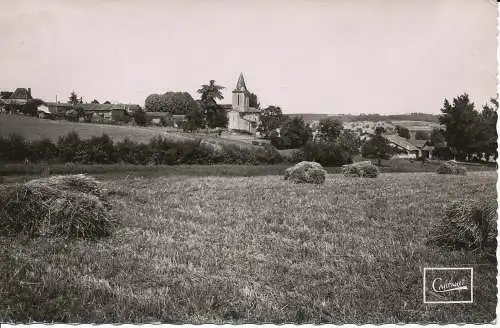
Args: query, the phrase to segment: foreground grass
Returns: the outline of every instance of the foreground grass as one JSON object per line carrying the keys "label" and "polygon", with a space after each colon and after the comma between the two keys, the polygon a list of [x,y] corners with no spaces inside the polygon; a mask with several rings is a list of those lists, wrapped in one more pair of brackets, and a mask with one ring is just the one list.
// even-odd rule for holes
{"label": "foreground grass", "polygon": [[[352,179],[330,174],[324,186],[293,185],[277,176],[245,177],[177,177],[116,179],[106,183],[113,192],[114,213],[123,221],[114,236],[97,242],[15,238],[0,237],[0,321],[126,322],[243,323],[247,322],[382,323],[415,322],[490,322],[495,319],[496,297],[496,264],[476,253],[432,248],[424,245],[427,232],[444,214],[444,206],[453,200],[468,196],[495,194],[496,172],[474,172],[467,176],[440,176],[433,173],[383,174],[376,179]],[[474,266],[474,304],[422,304],[422,267]]]}

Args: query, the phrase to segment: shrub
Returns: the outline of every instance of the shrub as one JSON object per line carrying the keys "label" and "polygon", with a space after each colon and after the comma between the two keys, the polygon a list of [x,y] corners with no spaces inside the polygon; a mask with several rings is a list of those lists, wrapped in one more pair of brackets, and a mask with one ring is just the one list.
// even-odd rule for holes
{"label": "shrub", "polygon": [[303,155],[304,161],[312,161],[317,162],[325,166],[338,166],[343,165],[348,163],[352,163],[352,159],[350,153],[343,147],[339,144],[334,142],[317,143],[310,141],[302,148]]}
{"label": "shrub", "polygon": [[136,124],[140,126],[145,126],[147,123],[147,116],[145,112],[141,110],[139,110],[134,112],[133,117],[135,124]]}
{"label": "shrub", "polygon": [[496,196],[487,200],[473,200],[469,199],[453,202],[447,209],[446,214],[442,221],[431,230],[427,240],[427,244],[432,244],[440,246],[446,246],[454,248],[460,248],[473,249],[490,247],[496,250],[497,222],[497,203]]}
{"label": "shrub", "polygon": [[127,136],[123,141],[116,143],[115,148],[115,153],[118,161],[139,165],[144,165],[148,164],[151,157],[151,151],[149,146],[141,143],[139,144],[132,141]]}
{"label": "shrub", "polygon": [[5,235],[27,234],[32,237],[40,236],[74,238],[85,238],[92,239],[110,235],[116,223],[109,215],[110,207],[106,201],[106,192],[94,178],[83,175],[59,176],[30,181],[24,184],[4,187],[0,190],[0,234]]}
{"label": "shrub", "polygon": [[78,151],[82,142],[77,133],[73,131],[64,136],[59,137],[57,144],[58,152],[58,158],[59,162],[64,162],[62,163],[71,162],[75,162],[77,158]]}
{"label": "shrub", "polygon": [[295,183],[304,183],[321,184],[325,182],[326,176],[326,172],[320,164],[315,162],[303,161],[287,169],[286,168],[284,179],[289,180]]}
{"label": "shrub", "polygon": [[438,168],[436,171],[439,174],[464,175],[466,175],[467,171],[465,167],[461,166],[456,163],[452,161],[447,161],[449,162],[442,163]]}
{"label": "shrub", "polygon": [[347,177],[360,177],[375,178],[378,176],[379,172],[378,168],[369,161],[355,163],[348,165],[344,165],[342,169],[342,173]]}
{"label": "shrub", "polygon": [[30,151],[26,141],[22,136],[15,134],[11,134],[0,143],[0,154],[1,158],[9,162],[22,162],[26,159],[30,157]]}
{"label": "shrub", "polygon": [[43,161],[50,162],[56,160],[58,156],[58,149],[55,143],[53,143],[50,139],[46,138],[45,139],[33,141],[29,145],[30,151],[30,155],[29,159],[34,162],[38,162]]}
{"label": "shrub", "polygon": [[82,141],[79,146],[76,161],[81,162],[87,164],[105,164],[116,163],[116,159],[115,150],[112,139],[106,134],[104,134],[100,137],[93,137],[88,140]]}

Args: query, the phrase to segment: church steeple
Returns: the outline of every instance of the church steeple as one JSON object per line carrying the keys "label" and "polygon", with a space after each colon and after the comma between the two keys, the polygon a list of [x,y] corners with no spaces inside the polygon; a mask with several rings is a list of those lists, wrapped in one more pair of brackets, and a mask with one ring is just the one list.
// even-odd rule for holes
{"label": "church steeple", "polygon": [[235,90],[233,91],[240,92],[246,92],[247,90],[245,83],[244,78],[242,73],[240,73]]}
{"label": "church steeple", "polygon": [[246,111],[249,107],[249,92],[246,87],[245,81],[242,73],[240,73],[237,83],[236,87],[233,91],[233,102],[232,104],[233,110],[240,111]]}

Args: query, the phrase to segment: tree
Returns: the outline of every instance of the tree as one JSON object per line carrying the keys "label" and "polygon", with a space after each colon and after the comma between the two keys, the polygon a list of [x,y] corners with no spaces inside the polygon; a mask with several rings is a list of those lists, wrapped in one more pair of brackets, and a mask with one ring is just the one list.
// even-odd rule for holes
{"label": "tree", "polygon": [[270,138],[270,133],[280,127],[283,122],[285,118],[282,113],[281,107],[275,106],[269,106],[260,111],[260,122],[257,128],[257,131],[266,138]]}
{"label": "tree", "polygon": [[411,138],[410,133],[408,129],[408,128],[401,126],[397,125],[396,128],[396,130],[399,136],[406,139],[410,139]]}
{"label": "tree", "polygon": [[418,140],[428,140],[429,138],[429,134],[425,131],[416,131],[415,135],[415,139]]}
{"label": "tree", "polygon": [[200,102],[202,111],[202,115],[205,117],[206,123],[210,128],[221,127],[226,127],[228,122],[227,114],[224,108],[223,108],[217,104],[217,100],[221,100],[224,98],[222,94],[223,87],[215,84],[215,80],[210,80],[209,85],[204,85],[197,91],[201,96]]}
{"label": "tree", "polygon": [[477,124],[476,132],[477,130],[476,142],[473,147],[477,156],[482,157],[483,153],[487,158],[493,156],[496,161],[498,155],[497,150],[497,140],[498,136],[497,134],[496,127],[498,115],[497,113],[499,104],[496,99],[493,98],[490,100],[491,104],[485,104],[482,111],[479,116],[479,121],[475,124]]}
{"label": "tree", "polygon": [[111,104],[110,101],[106,101],[102,104]]}
{"label": "tree", "polygon": [[280,136],[277,136],[276,133],[271,133],[270,138],[271,142],[276,148],[281,149],[294,149],[302,147],[307,141],[311,139],[312,135],[312,131],[305,123],[302,117],[296,117],[291,119],[286,120],[280,128]]}
{"label": "tree", "polygon": [[361,145],[361,140],[359,136],[355,133],[347,130],[343,130],[338,139],[338,143],[351,154],[355,155],[359,154]]}
{"label": "tree", "polygon": [[224,87],[215,84],[215,80],[210,80],[209,85],[202,85],[202,86],[197,92],[202,95],[201,96],[201,101],[203,102],[205,101],[216,102],[217,98],[219,100],[225,99],[224,98],[222,94],[222,89],[223,91]]}
{"label": "tree", "polygon": [[193,131],[197,130],[199,128],[203,128],[205,125],[203,115],[199,107],[198,106],[193,108],[186,114],[186,121],[185,121],[183,126],[183,130],[192,132]]}
{"label": "tree", "polygon": [[69,102],[68,103],[75,105],[79,103],[80,103],[80,101],[77,94],[73,91],[72,91],[69,98]]}
{"label": "tree", "polygon": [[138,110],[134,112],[133,117],[136,124],[140,126],[145,126],[147,122],[147,118],[146,113],[142,110]]}
{"label": "tree", "polygon": [[445,143],[445,138],[444,133],[441,129],[435,128],[432,131],[430,136],[431,144],[436,147],[443,147]]}
{"label": "tree", "polygon": [[27,101],[27,102],[21,109],[24,114],[32,116],[36,116],[37,115],[38,107],[44,103],[42,100],[38,99],[31,99]]}
{"label": "tree", "polygon": [[479,119],[479,115],[475,109],[474,103],[470,102],[469,96],[465,93],[453,99],[453,105],[446,98],[441,109],[442,113],[439,118],[439,122],[446,126],[445,137],[448,145],[451,151],[458,159],[463,160],[471,156],[471,154],[475,152],[475,146],[477,142],[476,137],[478,136],[477,131]]}
{"label": "tree", "polygon": [[260,103],[259,103],[257,95],[253,93],[249,93],[249,107],[254,107],[252,108],[260,109]]}
{"label": "tree", "polygon": [[145,105],[146,111],[151,112],[167,112],[173,115],[184,115],[188,113],[191,109],[197,106],[196,102],[188,92],[174,92],[168,91],[161,95],[157,94],[152,94],[147,97],[145,101]]}
{"label": "tree", "polygon": [[158,94],[151,94],[146,98],[145,103],[145,110],[149,112],[159,112],[163,111],[162,100],[162,96]]}
{"label": "tree", "polygon": [[337,120],[328,119],[324,119],[319,122],[319,126],[318,128],[320,135],[320,139],[326,142],[333,142],[337,140],[340,135],[340,134],[343,129],[343,125],[341,121]]}
{"label": "tree", "polygon": [[371,139],[367,141],[362,145],[361,152],[363,157],[368,158],[373,158],[378,160],[378,165],[381,166],[381,159],[389,159],[391,155],[391,148],[387,139],[382,136],[382,129],[376,129],[376,135]]}
{"label": "tree", "polygon": [[98,102],[95,98],[91,103],[92,104],[99,104],[99,100]]}

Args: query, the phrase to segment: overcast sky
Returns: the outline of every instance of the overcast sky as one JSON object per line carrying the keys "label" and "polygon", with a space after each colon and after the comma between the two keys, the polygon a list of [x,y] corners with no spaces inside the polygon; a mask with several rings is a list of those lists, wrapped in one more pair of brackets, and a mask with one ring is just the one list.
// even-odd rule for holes
{"label": "overcast sky", "polygon": [[225,88],[223,103],[229,103],[240,71],[244,74],[247,87],[259,96],[262,105],[276,104],[286,113],[398,113],[415,112],[438,113],[444,99],[466,92],[480,105],[496,94],[496,2],[491,0],[386,0],[230,1],[78,0],[45,0],[23,1],[0,0],[0,90],[12,90],[18,87],[31,87],[33,96],[47,101],[66,100],[73,89],[88,102],[95,98],[101,101],[143,104],[147,94],[169,91],[188,91],[196,100],[198,87],[212,79]]}

